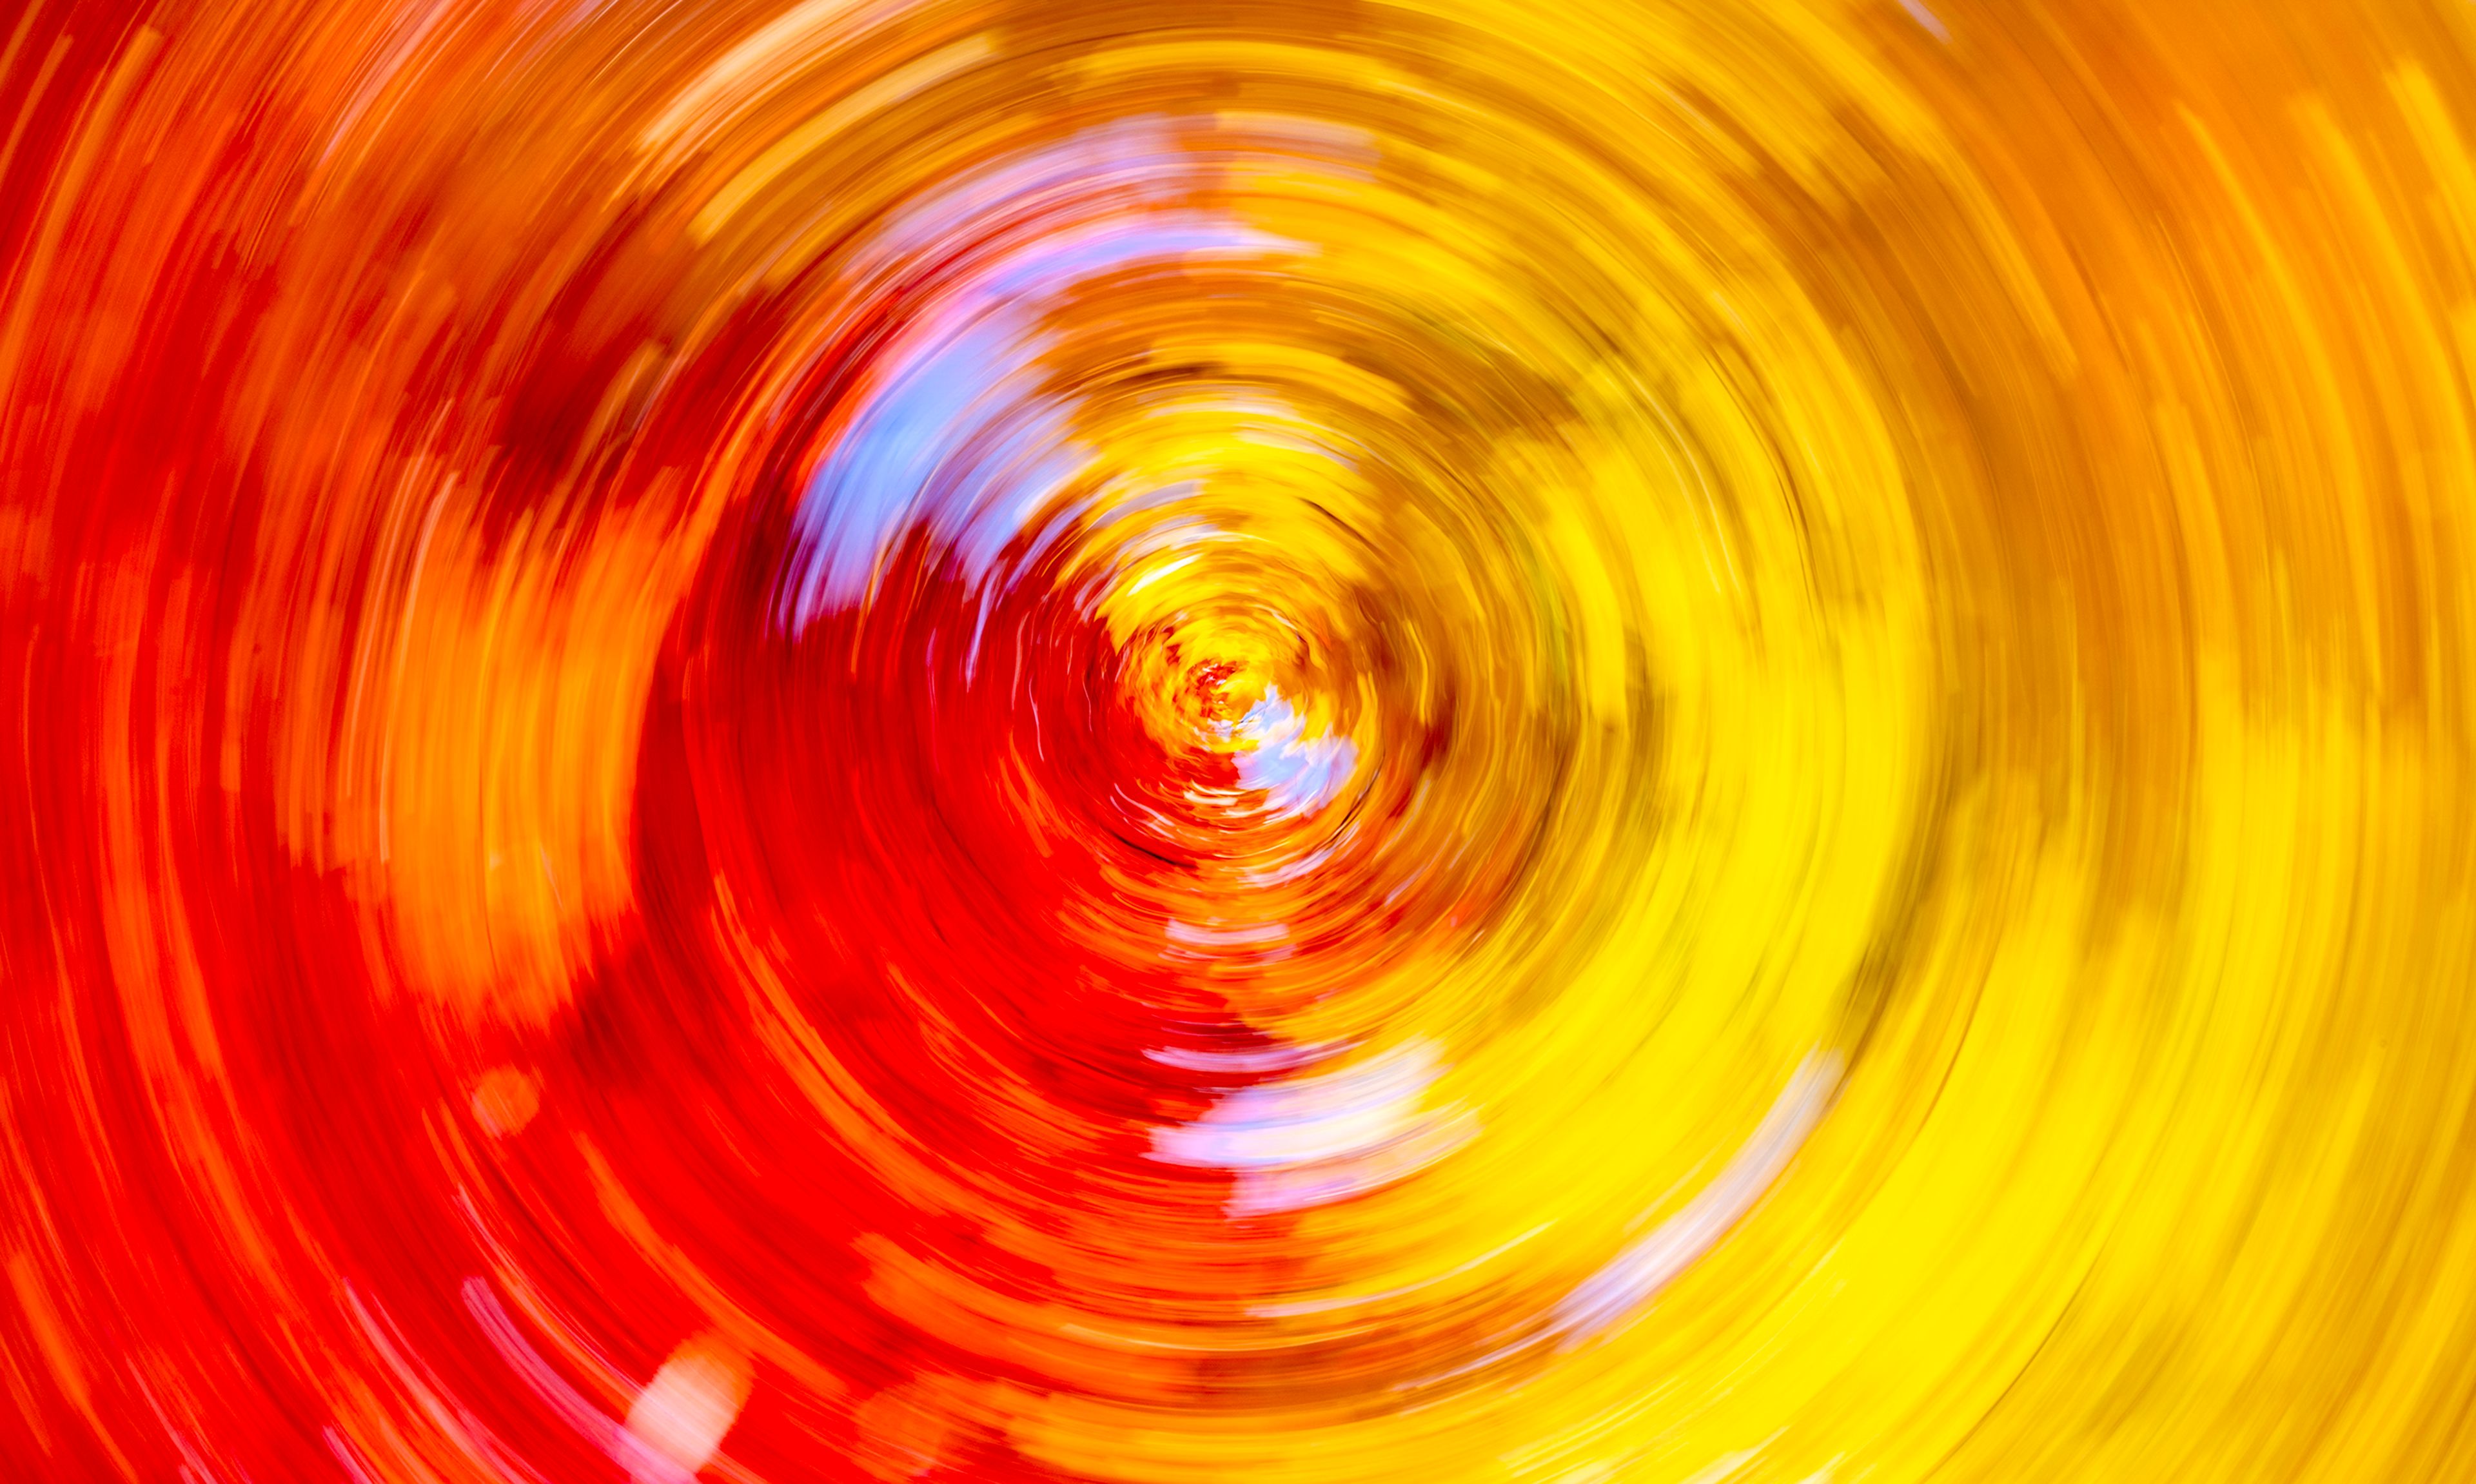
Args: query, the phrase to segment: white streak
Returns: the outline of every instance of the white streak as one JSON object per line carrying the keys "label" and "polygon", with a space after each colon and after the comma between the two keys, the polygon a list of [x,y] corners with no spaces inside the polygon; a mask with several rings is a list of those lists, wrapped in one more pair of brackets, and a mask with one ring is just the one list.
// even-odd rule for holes
{"label": "white streak", "polygon": [[1818,1051],[1798,1068],[1761,1124],[1718,1177],[1680,1210],[1627,1248],[1566,1297],[1553,1311],[1552,1325],[1571,1345],[1617,1326],[1717,1245],[1757,1203],[1797,1153],[1826,1108],[1840,1079],[1842,1062],[1837,1052]]}
{"label": "white streak", "polygon": [[[691,1475],[710,1462],[746,1401],[750,1378],[744,1362],[695,1338],[678,1348],[630,1408],[626,1430],[649,1453],[673,1466],[678,1473]],[[637,1484],[659,1484],[669,1472],[631,1463]]]}
{"label": "white streak", "polygon": [[1444,1068],[1430,1043],[1418,1042],[1343,1070],[1261,1083],[1231,1093],[1193,1122],[1155,1129],[1153,1157],[1170,1163],[1228,1169],[1237,1175],[1228,1209],[1233,1216],[1264,1215],[1345,1199],[1402,1178],[1457,1149],[1476,1131],[1473,1118],[1458,1110],[1426,1108],[1425,1093]]}
{"label": "white streak", "polygon": [[1944,23],[1918,0],[1900,0],[1903,9],[1916,22],[1941,41],[1949,43],[1950,35]]}

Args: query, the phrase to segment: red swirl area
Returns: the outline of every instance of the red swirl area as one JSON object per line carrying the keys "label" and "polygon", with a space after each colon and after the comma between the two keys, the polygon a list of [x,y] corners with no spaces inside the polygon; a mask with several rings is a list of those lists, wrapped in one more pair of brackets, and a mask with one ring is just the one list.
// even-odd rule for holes
{"label": "red swirl area", "polygon": [[0,27],[0,1479],[384,1484],[989,1479],[1097,1484],[2468,1478],[2476,1359],[2465,1108],[2476,1096],[2467,557],[2476,547],[2476,12],[2460,4],[1876,3],[952,3],[936,0],[25,0]]}

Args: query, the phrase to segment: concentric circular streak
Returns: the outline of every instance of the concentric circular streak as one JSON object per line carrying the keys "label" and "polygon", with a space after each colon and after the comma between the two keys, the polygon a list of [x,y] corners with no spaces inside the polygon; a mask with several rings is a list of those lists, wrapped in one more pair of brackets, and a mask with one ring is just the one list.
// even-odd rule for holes
{"label": "concentric circular streak", "polygon": [[2461,0],[22,0],[0,26],[0,1477],[203,1484],[1000,1479],[1121,1483],[2457,1479],[2476,1478],[2476,10]]}

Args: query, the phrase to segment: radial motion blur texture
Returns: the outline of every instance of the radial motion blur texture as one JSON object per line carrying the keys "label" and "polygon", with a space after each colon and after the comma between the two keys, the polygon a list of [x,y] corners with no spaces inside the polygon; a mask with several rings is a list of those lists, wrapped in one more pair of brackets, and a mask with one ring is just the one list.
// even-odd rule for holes
{"label": "radial motion blur texture", "polygon": [[0,40],[0,1479],[192,1484],[738,1484],[924,1479],[1118,1484],[2476,1479],[2476,5],[2414,0],[11,0]]}

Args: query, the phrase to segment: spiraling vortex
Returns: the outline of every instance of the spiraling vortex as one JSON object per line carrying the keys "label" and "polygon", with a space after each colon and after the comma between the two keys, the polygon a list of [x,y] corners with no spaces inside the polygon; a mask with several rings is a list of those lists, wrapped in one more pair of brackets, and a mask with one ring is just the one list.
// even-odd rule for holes
{"label": "spiraling vortex", "polygon": [[1387,1480],[2457,1479],[2476,1476],[2470,1131],[2476,1055],[2470,491],[2476,491],[2476,11],[2458,1],[1557,0],[28,0],[0,41],[0,668],[15,696],[0,746],[1,1477],[442,1484],[998,1478],[1098,1484]]}

